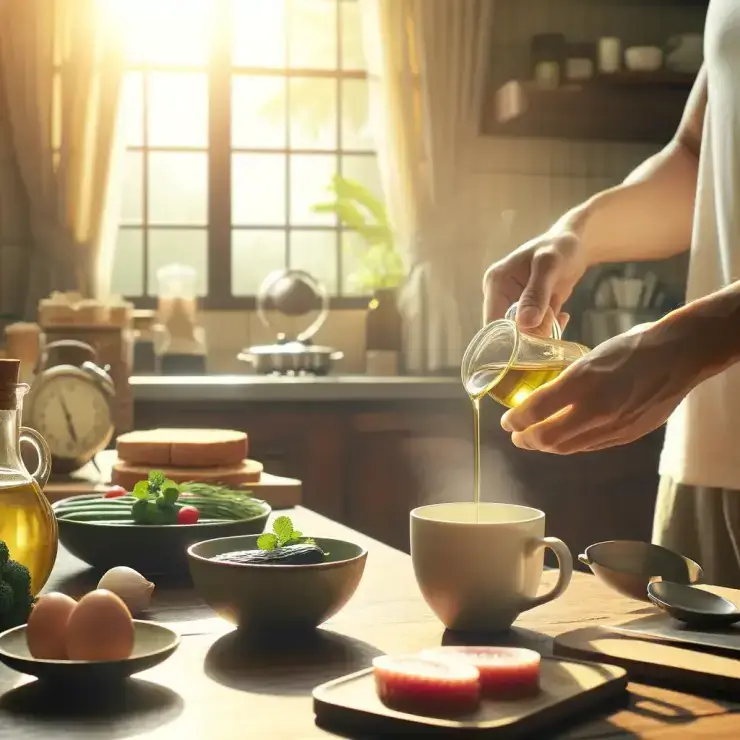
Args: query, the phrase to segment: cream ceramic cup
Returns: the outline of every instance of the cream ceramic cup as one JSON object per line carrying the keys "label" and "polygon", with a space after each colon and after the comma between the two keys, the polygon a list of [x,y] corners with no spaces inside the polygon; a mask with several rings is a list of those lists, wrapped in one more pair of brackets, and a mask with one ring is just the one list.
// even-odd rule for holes
{"label": "cream ceramic cup", "polygon": [[[559,597],[567,588],[572,578],[573,560],[570,550],[560,539],[545,536],[545,513],[536,509],[512,504],[480,503],[477,522],[475,503],[447,503],[424,506],[412,510],[410,518],[411,555],[417,583],[427,603],[448,629],[475,632],[493,632],[507,630],[521,613]],[[554,588],[543,594],[537,595],[543,569],[545,548],[550,548],[556,555],[559,566],[559,576]]]}

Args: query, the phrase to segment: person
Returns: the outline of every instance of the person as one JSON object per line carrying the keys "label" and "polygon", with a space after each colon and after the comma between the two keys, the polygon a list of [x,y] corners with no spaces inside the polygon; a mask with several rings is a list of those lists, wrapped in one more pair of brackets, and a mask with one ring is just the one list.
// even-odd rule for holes
{"label": "person", "polygon": [[520,301],[516,319],[523,329],[539,328],[551,310],[564,326],[563,305],[588,268],[599,263],[662,259],[690,250],[686,303],[657,321],[636,327],[603,343],[501,418],[516,447],[559,454],[593,451],[630,443],[668,422],[659,468],[660,480],[653,525],[653,541],[700,562],[710,583],[740,588],[740,290],[740,10],[735,0],[711,0],[706,20],[704,64],[695,81],[675,136],[661,151],[644,162],[619,185],[599,193],[562,216],[548,231],[525,244],[489,268],[484,277],[484,320],[500,319],[514,301]]}

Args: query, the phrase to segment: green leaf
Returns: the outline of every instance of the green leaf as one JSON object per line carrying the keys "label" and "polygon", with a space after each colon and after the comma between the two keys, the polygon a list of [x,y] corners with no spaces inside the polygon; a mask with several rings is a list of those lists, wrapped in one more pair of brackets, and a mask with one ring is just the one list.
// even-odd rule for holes
{"label": "green leaf", "polygon": [[316,543],[314,539],[310,537],[303,537],[301,541],[303,544],[310,545],[316,545]]}
{"label": "green leaf", "polygon": [[135,484],[132,492],[135,498],[143,500],[148,498],[150,494],[149,483],[148,481],[140,481]]}
{"label": "green leaf", "polygon": [[275,534],[271,533],[264,533],[258,538],[257,543],[258,548],[262,550],[272,550],[276,548],[278,544],[278,538]]}
{"label": "green leaf", "polygon": [[276,519],[273,524],[273,531],[281,543],[283,543],[291,538],[293,531],[293,526],[289,516],[281,516]]}
{"label": "green leaf", "polygon": [[172,505],[178,500],[180,493],[179,489],[175,486],[166,486],[163,491],[161,495],[168,505]]}
{"label": "green leaf", "polygon": [[149,474],[148,479],[148,483],[151,487],[156,488],[161,488],[164,483],[166,479],[164,474],[160,471],[156,470],[152,470]]}

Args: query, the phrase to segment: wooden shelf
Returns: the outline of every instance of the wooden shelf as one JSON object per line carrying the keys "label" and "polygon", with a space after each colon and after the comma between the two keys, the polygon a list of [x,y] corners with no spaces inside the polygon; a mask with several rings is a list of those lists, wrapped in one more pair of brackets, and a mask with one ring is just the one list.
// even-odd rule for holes
{"label": "wooden shelf", "polygon": [[604,76],[583,83],[571,84],[552,90],[542,89],[530,82],[513,81],[490,93],[484,108],[481,133],[489,136],[649,142],[666,143],[673,134],[679,122],[695,76],[670,72],[643,73],[626,71]]}

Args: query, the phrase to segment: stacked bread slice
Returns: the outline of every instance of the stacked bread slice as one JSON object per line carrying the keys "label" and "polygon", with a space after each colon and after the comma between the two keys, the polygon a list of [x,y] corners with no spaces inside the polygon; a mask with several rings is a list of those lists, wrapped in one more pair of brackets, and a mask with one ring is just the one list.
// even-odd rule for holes
{"label": "stacked bread slice", "polygon": [[120,435],[116,443],[118,459],[112,470],[112,483],[131,490],[137,482],[146,479],[150,471],[159,470],[170,479],[178,483],[189,481],[236,486],[252,483],[259,483],[263,469],[262,463],[248,459],[248,436],[244,432],[214,429],[163,429],[136,431]]}

